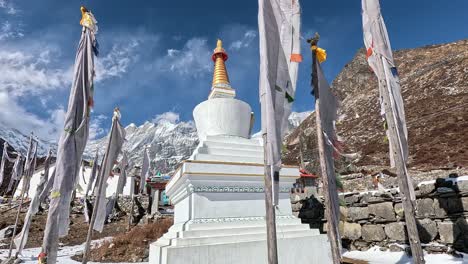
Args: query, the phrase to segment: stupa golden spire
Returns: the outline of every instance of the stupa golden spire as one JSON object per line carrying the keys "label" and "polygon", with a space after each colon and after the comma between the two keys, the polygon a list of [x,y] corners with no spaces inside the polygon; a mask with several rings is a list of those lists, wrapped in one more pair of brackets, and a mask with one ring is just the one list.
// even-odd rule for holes
{"label": "stupa golden spire", "polygon": [[213,89],[214,87],[223,88],[221,87],[227,88],[231,88],[230,85],[228,76],[225,64],[225,62],[228,58],[227,52],[223,49],[222,44],[222,40],[218,39],[217,44],[217,46],[214,50],[212,57],[213,62],[215,63],[214,67],[214,71],[212,85]]}

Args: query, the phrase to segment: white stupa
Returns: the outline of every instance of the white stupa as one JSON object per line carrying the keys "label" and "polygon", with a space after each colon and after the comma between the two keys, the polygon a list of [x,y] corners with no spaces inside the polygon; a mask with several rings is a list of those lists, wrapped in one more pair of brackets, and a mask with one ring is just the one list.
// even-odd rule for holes
{"label": "white stupa", "polygon": [[[190,158],[182,163],[166,186],[166,192],[175,208],[174,224],[164,236],[150,246],[149,264],[260,264],[267,263],[267,251],[265,217],[264,171],[263,148],[260,141],[250,137],[253,120],[251,108],[247,103],[235,98],[235,91],[230,85],[225,66],[227,56],[219,39],[212,58],[215,63],[212,89],[207,100],[196,106],[193,113],[200,141],[199,145]],[[289,192],[292,185],[299,176],[298,167],[284,166],[280,173],[280,186],[279,205],[276,213],[279,263],[332,263],[329,243],[326,235],[320,234],[318,230],[312,229],[292,214]]]}

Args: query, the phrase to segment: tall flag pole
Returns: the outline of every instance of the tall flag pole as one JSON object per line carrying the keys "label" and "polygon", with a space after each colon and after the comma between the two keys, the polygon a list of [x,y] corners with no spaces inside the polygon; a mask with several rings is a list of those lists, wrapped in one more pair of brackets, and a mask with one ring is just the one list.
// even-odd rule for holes
{"label": "tall flag pole", "polygon": [[[29,145],[27,153],[27,157],[25,162],[25,166],[26,170],[25,171],[25,175],[23,178],[23,183],[22,188],[20,194],[20,202],[18,206],[14,228],[12,237],[11,238],[9,251],[8,256],[9,259],[11,257],[13,248],[14,240],[14,234],[16,234],[17,227],[20,213],[23,205],[24,199],[27,195],[27,188],[29,185],[28,181],[30,180],[32,175],[34,172],[33,164],[34,160],[34,156],[37,152],[37,143],[33,137],[33,134],[31,133]],[[35,150],[32,149],[35,148]]]}
{"label": "tall flag pole", "polygon": [[281,158],[282,140],[286,130],[287,120],[290,113],[295,94],[298,68],[299,64],[302,60],[300,53],[300,7],[299,0],[259,0],[259,11],[258,15],[260,58],[259,92],[261,107],[261,117],[265,165],[265,195],[268,256],[269,264],[278,263],[276,233],[275,207],[278,203],[279,197],[279,174],[281,166]]}
{"label": "tall flag pole", "polygon": [[120,172],[118,181],[117,186],[115,192],[113,196],[109,198],[107,205],[106,212],[106,219],[110,220],[109,219],[109,218],[118,204],[118,201],[119,197],[123,192],[123,190],[126,184],[126,169],[128,162],[127,156],[125,151],[124,150],[121,161],[119,163],[118,167],[120,168]]}
{"label": "tall flag pole", "polygon": [[95,36],[97,32],[97,23],[92,13],[84,7],[81,7],[82,17],[80,23],[82,26],[82,32],[75,60],[74,77],[70,94],[67,112],[65,117],[64,130],[61,135],[58,145],[54,184],[51,193],[51,198],[47,221],[43,240],[42,251],[39,256],[39,260],[51,264],[56,264],[58,246],[58,238],[67,235],[68,231],[71,196],[75,186],[76,178],[78,177],[80,164],[89,134],[89,122],[91,109],[93,101],[94,57],[97,52],[97,42]]}
{"label": "tall flag pole", "polygon": [[107,180],[116,161],[122,149],[123,144],[125,140],[125,130],[120,123],[120,112],[117,107],[114,111],[112,122],[112,126],[110,131],[108,143],[98,179],[98,186],[97,193],[93,208],[93,212],[91,217],[82,263],[86,264],[88,259],[93,229],[102,233],[106,218],[106,190]]}
{"label": "tall flag pole", "polygon": [[50,148],[45,161],[44,168],[44,172],[41,176],[39,183],[36,188],[36,192],[31,202],[24,220],[24,224],[21,232],[14,238],[14,242],[16,247],[16,258],[21,253],[28,240],[29,230],[32,221],[32,217],[38,212],[41,201],[40,199],[41,193],[46,185],[48,180],[50,163],[51,155],[51,151]]}
{"label": "tall flag pole", "polygon": [[312,53],[312,83],[313,89],[312,93],[315,98],[316,129],[318,141],[318,146],[324,197],[325,199],[325,215],[328,227],[327,232],[328,238],[331,246],[333,263],[337,264],[341,262],[341,237],[339,233],[339,204],[333,155],[333,141],[335,138],[334,123],[336,119],[337,102],[336,98],[332,92],[321,68],[321,62],[325,61],[326,57],[325,51],[317,46],[319,38],[317,32],[313,38],[308,40],[310,44]]}
{"label": "tall flag pole", "polygon": [[128,221],[127,231],[130,231],[133,217],[133,213],[135,204],[135,199],[134,195],[135,193],[135,189],[136,175],[132,175],[131,177],[130,188],[130,194],[132,202],[129,214]]}
{"label": "tall flag pole", "polygon": [[95,157],[93,161],[91,173],[90,178],[87,185],[84,198],[84,210],[85,222],[89,222],[90,216],[90,211],[92,211],[92,208],[88,208],[88,203],[90,203],[88,199],[89,192],[92,191],[93,186],[96,178],[96,176],[98,173],[98,169],[99,165],[98,164],[99,154],[97,150],[96,151]]}
{"label": "tall flag pole", "polygon": [[146,146],[144,151],[144,155],[142,164],[140,182],[140,194],[145,194],[146,192],[146,181],[149,171],[150,164],[150,160],[147,148],[147,146]]}
{"label": "tall flag pole", "polygon": [[415,196],[413,184],[406,167],[408,155],[407,130],[403,102],[397,69],[395,65],[388,35],[384,21],[381,13],[379,0],[362,0],[362,16],[364,41],[367,51],[367,59],[370,66],[378,78],[380,95],[381,111],[385,117],[390,147],[390,158],[392,167],[396,167],[397,174],[399,179],[399,186],[403,196],[403,204],[405,212],[405,219],[412,253],[415,263],[424,263],[424,258],[419,237],[415,216]]}

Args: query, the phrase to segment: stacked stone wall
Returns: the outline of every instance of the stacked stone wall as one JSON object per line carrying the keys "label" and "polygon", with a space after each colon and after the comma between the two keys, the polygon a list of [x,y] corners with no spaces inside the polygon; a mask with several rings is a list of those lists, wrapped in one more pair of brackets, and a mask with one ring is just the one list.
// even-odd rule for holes
{"label": "stacked stone wall", "polygon": [[[408,236],[406,230],[404,212],[401,195],[396,188],[391,190],[359,193],[340,194],[340,232],[342,236],[344,246],[353,250],[365,250],[373,246],[389,247],[391,249],[401,250],[405,247],[395,247],[395,245],[408,245]],[[423,183],[415,189],[417,198],[415,206],[419,233],[421,241],[428,251],[446,251],[452,248],[463,252],[468,253],[468,181],[438,179],[437,183]],[[313,196],[308,197],[302,193],[292,193],[293,212],[305,223],[309,223],[311,227],[318,228],[326,232],[326,227],[324,217],[324,208],[322,198]]]}

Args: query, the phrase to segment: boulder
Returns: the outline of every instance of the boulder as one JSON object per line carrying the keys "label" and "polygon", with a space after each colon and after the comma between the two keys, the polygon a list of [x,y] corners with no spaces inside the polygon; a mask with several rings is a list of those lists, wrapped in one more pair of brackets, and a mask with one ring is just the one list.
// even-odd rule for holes
{"label": "boulder", "polygon": [[360,238],[361,236],[361,225],[356,223],[354,223],[344,222],[343,229],[343,238],[346,238],[352,240],[356,240]]}
{"label": "boulder", "polygon": [[401,241],[406,241],[408,238],[407,233],[404,222],[393,222],[395,223],[390,223],[385,225],[385,232],[388,238],[392,240]]}
{"label": "boulder", "polygon": [[462,217],[459,217],[455,223],[455,228],[454,226],[455,232],[454,240],[453,246],[456,250],[468,253],[468,223],[466,219]]}
{"label": "boulder", "polygon": [[435,199],[434,200],[433,206],[434,208],[434,213],[437,218],[444,218],[447,216],[448,210],[448,199],[446,198],[437,198]]}
{"label": "boulder", "polygon": [[454,214],[463,212],[464,210],[461,197],[453,197],[449,199],[447,199],[448,203],[448,210],[449,214]]}
{"label": "boulder", "polygon": [[416,216],[421,218],[425,217],[429,217],[434,215],[433,199],[430,198],[427,198],[423,199],[417,200],[416,207]]}
{"label": "boulder", "polygon": [[[4,228],[5,229],[0,230],[0,240],[7,238],[12,237],[14,229],[14,225],[11,225]],[[19,228],[18,226],[17,230],[21,230],[20,226]]]}
{"label": "boulder", "polygon": [[401,203],[396,203],[394,206],[394,210],[398,217],[399,216],[401,218],[405,217],[404,216],[404,211],[403,204]]}
{"label": "boulder", "polygon": [[348,218],[353,221],[363,220],[364,219],[368,219],[369,217],[369,211],[367,207],[349,207],[348,210],[347,215],[348,213]]}
{"label": "boulder", "polygon": [[432,241],[436,237],[438,233],[437,224],[433,221],[430,219],[425,219],[417,220],[418,233],[419,233],[421,243],[428,243]]}
{"label": "boulder", "polygon": [[467,192],[468,190],[468,181],[458,181],[457,184],[457,186],[460,192]]}
{"label": "boulder", "polygon": [[363,225],[361,230],[362,236],[362,238],[366,241],[373,242],[371,241],[378,242],[383,240],[387,237],[386,236],[384,229],[382,225]]}
{"label": "boulder", "polygon": [[344,197],[344,202],[345,200],[346,204],[352,205],[359,202],[359,196],[357,194],[353,194],[355,195],[352,195]]}
{"label": "boulder", "polygon": [[419,186],[420,194],[422,195],[426,195],[431,193],[436,190],[435,183],[425,183],[420,185]]}
{"label": "boulder", "polygon": [[464,197],[460,198],[462,199],[462,206],[464,211],[468,211],[468,197]]}
{"label": "boulder", "polygon": [[292,208],[292,211],[299,211],[301,209],[302,205],[301,203],[293,203],[291,204]]}
{"label": "boulder", "polygon": [[400,246],[396,244],[393,244],[389,245],[389,251],[392,252],[398,252],[405,251],[403,250],[405,249]]}
{"label": "boulder", "polygon": [[438,230],[440,237],[441,242],[444,243],[449,244],[453,244],[454,242],[454,238],[459,236],[460,231],[454,223],[450,221],[446,221],[448,222],[440,222],[437,224]]}
{"label": "boulder", "polygon": [[347,219],[348,215],[348,208],[344,206],[340,206],[339,208],[340,214],[340,220],[346,221],[345,220]]}
{"label": "boulder", "polygon": [[394,211],[392,202],[382,202],[384,203],[375,204],[371,204],[368,206],[369,214],[374,215],[376,219],[380,220],[391,221],[396,221],[395,213]]}

